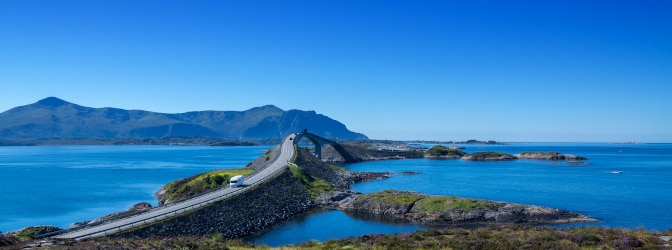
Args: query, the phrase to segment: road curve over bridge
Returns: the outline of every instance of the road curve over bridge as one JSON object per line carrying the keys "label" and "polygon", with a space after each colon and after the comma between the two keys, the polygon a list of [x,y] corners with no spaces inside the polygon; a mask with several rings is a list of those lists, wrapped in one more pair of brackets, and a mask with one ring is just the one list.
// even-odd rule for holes
{"label": "road curve over bridge", "polygon": [[80,239],[107,235],[131,228],[158,221],[200,208],[215,202],[232,197],[260,184],[284,171],[288,163],[295,154],[294,149],[293,140],[298,135],[293,133],[283,139],[279,156],[267,167],[251,176],[246,177],[243,187],[225,188],[188,199],[180,202],[154,208],[146,212],[118,220],[103,224],[72,231],[67,230],[61,234],[53,236],[55,238]]}

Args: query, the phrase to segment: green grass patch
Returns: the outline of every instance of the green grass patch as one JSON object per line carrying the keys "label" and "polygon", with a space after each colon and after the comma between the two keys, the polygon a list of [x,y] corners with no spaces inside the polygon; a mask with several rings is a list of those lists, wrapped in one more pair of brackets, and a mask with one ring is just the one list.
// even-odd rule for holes
{"label": "green grass patch", "polygon": [[289,168],[293,176],[299,180],[300,182],[306,189],[313,199],[316,199],[321,193],[335,190],[335,187],[325,181],[324,180],[310,175],[302,169],[297,166],[293,164],[289,164]]}
{"label": "green grass patch", "polygon": [[254,172],[254,169],[248,168],[238,169],[217,170],[174,181],[165,185],[164,188],[166,191],[166,197],[170,200],[177,200],[201,193],[228,184],[231,177],[238,175],[248,175]]}
{"label": "green grass patch", "polygon": [[448,206],[447,207],[448,197],[442,196],[431,196],[433,197],[428,197],[417,201],[415,205],[416,208],[420,210],[420,212],[425,213],[437,213],[446,211]]}
{"label": "green grass patch", "polygon": [[452,210],[458,210],[467,211],[475,209],[479,209],[488,208],[496,205],[496,202],[475,199],[463,198],[444,196],[433,196],[418,200],[415,204],[415,208],[424,213],[437,213],[444,212]]}
{"label": "green grass patch", "polygon": [[397,204],[407,206],[411,205],[417,201],[421,199],[427,197],[422,195],[414,193],[407,192],[403,192],[391,190],[385,190],[380,192],[369,194],[360,195],[356,200],[364,199],[368,199],[370,198],[375,199],[375,203],[392,204]]}
{"label": "green grass patch", "polygon": [[17,235],[15,236],[21,240],[23,240],[34,239],[36,235],[40,234],[41,233],[43,229],[39,227],[30,227],[20,231]]}
{"label": "green grass patch", "polygon": [[458,209],[465,211],[476,209],[486,208],[494,206],[497,202],[483,200],[464,198],[452,197],[448,197],[449,202],[448,207],[449,210]]}

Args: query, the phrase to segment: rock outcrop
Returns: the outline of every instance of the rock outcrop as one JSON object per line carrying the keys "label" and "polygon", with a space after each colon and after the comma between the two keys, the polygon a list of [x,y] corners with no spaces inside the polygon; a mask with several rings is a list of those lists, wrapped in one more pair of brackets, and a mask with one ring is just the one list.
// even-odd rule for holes
{"label": "rock outcrop", "polygon": [[10,235],[22,240],[29,239],[33,239],[38,235],[60,231],[63,230],[59,228],[54,226],[29,226],[13,232],[7,233]]}
{"label": "rock outcrop", "polygon": [[589,159],[585,157],[568,154],[564,154],[557,152],[521,152],[523,153],[515,154],[514,156],[520,159],[546,160],[567,160],[576,161],[583,160],[587,160]]}
{"label": "rock outcrop", "polygon": [[320,197],[321,201],[317,203],[326,207],[339,209],[351,212],[368,214],[377,217],[385,217],[389,220],[404,220],[426,225],[449,225],[472,224],[507,223],[551,224],[583,222],[592,222],[596,220],[583,215],[552,208],[482,200],[442,196],[432,196],[415,192],[401,191],[388,191],[364,195],[351,192],[333,192]]}
{"label": "rock outcrop", "polygon": [[132,206],[126,211],[113,213],[108,215],[103,216],[94,220],[73,223],[69,226],[72,228],[91,225],[101,223],[107,221],[115,220],[123,218],[129,216],[144,212],[152,208],[152,205],[146,202],[141,202]]}
{"label": "rock outcrop", "polygon": [[[347,163],[351,163],[369,161],[392,160],[406,159],[423,158],[423,151],[419,150],[394,150],[374,149],[369,146],[371,145],[363,144],[357,144],[349,143],[339,145],[355,159],[351,162],[345,162]],[[329,152],[327,151],[332,149],[329,147],[324,148],[322,153]]]}
{"label": "rock outcrop", "polygon": [[455,148],[442,146],[443,145],[436,145],[429,149],[424,153],[424,157],[426,158],[435,159],[458,159],[468,154]]}
{"label": "rock outcrop", "polygon": [[518,159],[513,155],[505,153],[497,152],[476,152],[478,153],[468,154],[460,158],[463,160],[470,161],[509,161]]}

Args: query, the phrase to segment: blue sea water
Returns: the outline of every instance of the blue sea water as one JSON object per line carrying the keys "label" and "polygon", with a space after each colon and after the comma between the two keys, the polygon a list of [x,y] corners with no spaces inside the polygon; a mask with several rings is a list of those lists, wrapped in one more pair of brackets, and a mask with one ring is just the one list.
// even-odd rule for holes
{"label": "blue sea water", "polygon": [[0,231],[6,232],[33,225],[52,225],[67,229],[72,222],[91,220],[110,213],[122,211],[139,202],[147,201],[156,207],[157,201],[152,194],[170,181],[217,169],[242,168],[249,162],[262,155],[269,146],[242,147],[161,146],[42,146],[38,147],[0,147]]}
{"label": "blue sea water", "polygon": [[[507,145],[466,145],[466,152],[493,151],[512,153],[528,151],[554,151],[588,157],[587,165],[569,165],[565,162],[522,160],[507,162],[470,162],[458,160],[433,160],[421,159],[369,162],[345,165],[349,170],[361,171],[420,172],[415,175],[394,174],[388,179],[356,184],[351,187],[358,192],[367,193],[388,189],[416,191],[431,194],[477,198],[559,208],[585,214],[601,221],[596,223],[565,225],[570,226],[590,225],[627,228],[645,228],[651,230],[666,230],[672,228],[672,144],[515,143]],[[31,225],[53,225],[66,228],[72,222],[94,219],[106,214],[126,209],[137,202],[146,201],[156,205],[156,200],[152,195],[164,184],[173,180],[216,169],[239,168],[261,155],[269,146],[249,147],[110,146],[57,146],[53,147],[0,147],[0,231],[10,231]],[[373,233],[409,232],[424,228],[413,224],[396,224],[353,217],[339,211],[317,211],[276,225],[246,239],[254,243],[275,246],[309,240],[322,240]]]}
{"label": "blue sea water", "polygon": [[[349,170],[365,172],[420,172],[415,175],[394,174],[388,179],[356,184],[350,188],[363,193],[370,193],[388,189],[415,191],[435,195],[456,196],[552,207],[585,214],[601,221],[594,223],[560,225],[559,227],[576,226],[598,226],[624,228],[642,228],[659,231],[672,229],[672,144],[608,144],[544,143],[517,143],[506,145],[464,145],[469,153],[487,151],[514,153],[530,151],[551,151],[588,157],[587,165],[569,165],[564,161],[521,160],[505,162],[474,162],[458,160],[440,160],[418,159],[368,162],[346,165]],[[339,237],[360,235],[368,233],[408,232],[417,230],[404,225],[388,224],[385,232],[351,223],[355,218],[348,217],[339,211],[324,211],[281,224],[247,239],[254,243],[274,246],[311,240],[322,240],[333,238],[329,232],[338,232]],[[339,218],[331,220],[315,219],[332,217]],[[370,222],[379,225],[383,222]]]}

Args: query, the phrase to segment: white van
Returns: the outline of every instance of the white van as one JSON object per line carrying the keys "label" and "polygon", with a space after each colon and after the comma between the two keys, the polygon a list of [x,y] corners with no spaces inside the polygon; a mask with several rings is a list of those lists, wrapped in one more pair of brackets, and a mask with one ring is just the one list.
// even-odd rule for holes
{"label": "white van", "polygon": [[244,181],[244,177],[242,175],[239,175],[232,177],[230,180],[229,186],[232,187],[237,187],[242,186]]}

